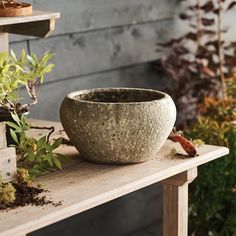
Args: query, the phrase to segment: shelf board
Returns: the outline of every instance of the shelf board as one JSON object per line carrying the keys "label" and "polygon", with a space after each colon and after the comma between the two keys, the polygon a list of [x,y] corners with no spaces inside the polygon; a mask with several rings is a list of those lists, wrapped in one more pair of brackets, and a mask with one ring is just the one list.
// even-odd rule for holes
{"label": "shelf board", "polygon": [[44,11],[34,10],[32,14],[32,15],[27,16],[11,17],[0,17],[0,26],[16,24],[19,24],[32,22],[49,20],[56,19],[60,18],[60,13],[56,12],[52,12]]}
{"label": "shelf board", "polygon": [[[80,160],[79,155],[75,148],[71,146],[61,146],[57,151],[73,158],[73,163],[62,170],[49,174],[38,179],[39,183],[45,183],[50,192],[44,194],[49,198],[56,202],[63,201],[61,206],[55,207],[49,205],[45,207],[33,206],[28,206],[3,212],[0,212],[0,236],[19,236],[36,230],[69,217],[127,194],[180,173],[216,159],[229,153],[228,148],[209,145],[204,145],[198,149],[199,156],[193,158],[185,157],[168,157],[167,155],[173,147],[179,149],[178,145],[167,140],[165,144],[154,159],[143,163],[130,165],[100,165]],[[35,126],[55,126],[55,136],[53,138],[63,135],[62,127],[59,123],[33,120],[29,122]],[[33,130],[30,135],[36,137],[46,133],[46,131]]]}
{"label": "shelf board", "polygon": [[[55,20],[59,18],[60,18],[60,13],[56,12],[39,11],[35,10],[36,11],[33,11],[32,15],[19,17],[0,17],[0,32],[2,33],[10,33],[29,36],[42,37],[46,37],[48,36],[54,31],[55,27]],[[0,40],[4,41],[3,38],[3,34],[1,38],[0,36]],[[5,44],[6,45],[8,44],[8,37]],[[4,49],[7,50],[7,46],[5,46],[2,50]]]}

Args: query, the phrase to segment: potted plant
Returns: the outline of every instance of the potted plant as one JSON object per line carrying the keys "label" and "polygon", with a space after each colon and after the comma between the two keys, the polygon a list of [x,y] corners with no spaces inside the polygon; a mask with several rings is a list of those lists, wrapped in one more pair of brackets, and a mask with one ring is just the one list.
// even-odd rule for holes
{"label": "potted plant", "polygon": [[[37,58],[36,54],[27,55],[23,49],[21,53],[19,60],[16,56],[12,50],[10,54],[6,52],[0,53],[0,122],[5,121],[13,121],[11,113],[16,113],[19,117],[23,114],[28,113],[31,106],[37,103],[37,98],[39,90],[39,86],[44,82],[44,76],[51,71],[54,66],[53,64],[47,62],[54,56],[50,53],[45,53],[41,58]],[[27,103],[21,103],[22,99],[19,93],[22,88],[25,88],[29,97],[31,101]],[[8,144],[11,142],[10,139],[9,127],[8,129],[7,136],[8,140]]]}
{"label": "potted plant", "polygon": [[[60,145],[62,141],[62,138],[50,140],[50,137],[54,130],[54,127],[36,127],[29,124],[25,115],[29,112],[31,106],[36,104],[38,100],[39,87],[44,81],[44,76],[52,71],[54,64],[48,62],[54,55],[46,51],[39,59],[33,52],[31,55],[27,55],[23,49],[20,56],[18,59],[13,51],[9,53],[5,52],[0,53],[0,122],[4,122],[7,126],[7,141],[8,145],[12,145],[16,148],[17,154],[17,166],[25,168],[29,171],[30,176],[34,177],[45,173],[51,170],[60,169],[62,168],[60,159],[64,157],[64,156],[54,152]],[[49,130],[48,136],[43,136],[38,139],[30,137],[26,134],[29,129],[45,129]],[[20,102],[28,99],[23,99],[20,95],[20,90],[26,89],[29,102]]]}
{"label": "potted plant", "polygon": [[16,0],[0,0],[0,17],[9,17],[20,16],[24,16],[32,14],[32,5],[28,3],[20,2]]}

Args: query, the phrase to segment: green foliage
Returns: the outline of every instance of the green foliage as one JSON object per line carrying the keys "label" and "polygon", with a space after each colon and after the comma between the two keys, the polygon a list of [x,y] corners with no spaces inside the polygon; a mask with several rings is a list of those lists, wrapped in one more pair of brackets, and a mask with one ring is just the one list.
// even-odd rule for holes
{"label": "green foliage", "polygon": [[15,147],[17,148],[17,152],[19,157],[18,160],[18,166],[21,166],[29,170],[30,177],[35,177],[57,169],[62,169],[62,165],[60,160],[64,158],[64,156],[54,152],[60,145],[63,139],[58,139],[51,142],[48,141],[46,136],[44,136],[39,139],[32,138],[27,136],[26,131],[30,129],[30,125],[26,122],[26,118],[23,114],[20,119],[17,114],[12,114],[12,118],[14,119],[15,123],[11,122],[6,122],[7,125],[11,127],[10,131],[12,137],[16,143]]}
{"label": "green foliage", "polygon": [[227,236],[236,235],[236,140],[236,126],[234,122],[236,119],[235,108],[235,104],[234,100],[223,101],[206,99],[205,101],[202,115],[196,123],[186,132],[189,137],[194,138],[201,138],[207,143],[215,145],[228,146],[230,149],[230,154],[225,157],[205,165],[199,168],[199,173],[198,177],[190,186],[190,233],[195,232],[195,236],[206,236],[210,235],[217,236]]}
{"label": "green foliage", "polygon": [[17,104],[20,99],[18,92],[21,87],[25,87],[31,99],[35,102],[37,99],[38,86],[43,83],[44,79],[44,75],[50,72],[54,66],[53,64],[47,62],[54,56],[49,53],[45,53],[41,58],[37,58],[36,54],[27,55],[23,49],[21,53],[19,60],[12,50],[10,54],[6,52],[1,52],[0,55],[0,106],[7,110],[11,111],[15,111],[18,109]]}

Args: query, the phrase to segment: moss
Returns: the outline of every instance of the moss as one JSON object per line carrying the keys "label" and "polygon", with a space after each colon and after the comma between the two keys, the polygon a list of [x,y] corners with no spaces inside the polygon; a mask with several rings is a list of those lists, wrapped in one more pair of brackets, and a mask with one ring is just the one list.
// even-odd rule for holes
{"label": "moss", "polygon": [[18,168],[17,171],[17,182],[20,184],[25,185],[29,187],[32,187],[32,180],[27,169],[22,168]]}
{"label": "moss", "polygon": [[0,204],[3,205],[7,205],[14,202],[16,198],[15,194],[16,190],[12,184],[10,183],[5,183],[7,184],[2,183],[0,187]]}

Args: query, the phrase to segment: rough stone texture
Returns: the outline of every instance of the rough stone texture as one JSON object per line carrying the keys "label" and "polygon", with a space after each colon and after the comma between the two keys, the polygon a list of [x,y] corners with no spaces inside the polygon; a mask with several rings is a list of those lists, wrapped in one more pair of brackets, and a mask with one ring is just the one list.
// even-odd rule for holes
{"label": "rough stone texture", "polygon": [[104,89],[84,90],[69,94],[64,100],[60,110],[61,122],[68,136],[80,153],[82,158],[86,160],[102,163],[116,163],[120,164],[129,163],[138,163],[152,159],[163,145],[171,131],[174,125],[176,117],[176,108],[171,98],[166,94],[152,90],[142,89],[126,89],[114,88],[112,89]]}

